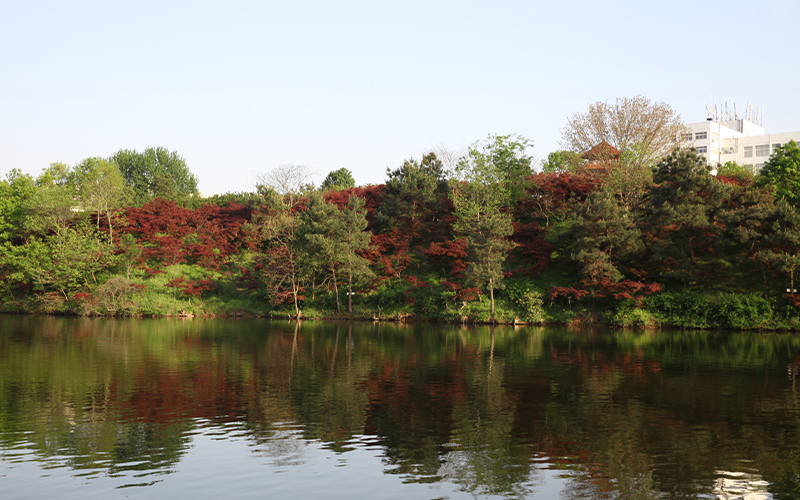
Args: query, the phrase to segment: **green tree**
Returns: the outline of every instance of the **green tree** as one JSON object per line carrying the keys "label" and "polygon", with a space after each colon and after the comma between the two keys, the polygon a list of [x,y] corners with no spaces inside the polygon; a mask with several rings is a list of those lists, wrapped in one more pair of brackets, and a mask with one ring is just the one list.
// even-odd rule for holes
{"label": "green tree", "polygon": [[629,210],[618,202],[613,192],[602,189],[590,194],[586,202],[578,207],[574,215],[574,223],[570,230],[563,235],[563,239],[574,243],[572,246],[571,257],[582,264],[582,272],[589,284],[597,284],[605,280],[617,282],[625,278],[620,269],[621,261],[642,252],[644,248],[641,232],[636,226]]}
{"label": "green tree", "polygon": [[302,236],[305,241],[304,252],[312,267],[326,270],[330,283],[333,287],[336,301],[337,312],[341,312],[337,273],[344,250],[343,246],[344,222],[341,212],[335,204],[326,202],[319,192],[310,194],[307,210],[303,214]]}
{"label": "green tree", "polygon": [[652,184],[653,174],[655,164],[649,151],[643,144],[633,144],[621,151],[619,160],[615,162],[610,162],[607,170],[607,174],[603,182],[604,189],[613,193],[617,198],[622,206],[630,212],[633,217],[634,222],[638,221],[639,214],[648,192]]}
{"label": "green tree", "polygon": [[758,175],[758,184],[763,185],[767,184],[775,186],[775,193],[777,197],[784,198],[794,206],[800,206],[800,146],[794,141],[790,141],[775,150]]}
{"label": "green tree", "polygon": [[677,149],[667,157],[658,163],[650,193],[652,208],[651,230],[652,234],[652,258],[661,266],[664,277],[676,279],[686,285],[696,281],[701,277],[710,277],[712,272],[718,273],[716,262],[713,258],[722,243],[720,236],[722,231],[721,214],[725,203],[731,196],[732,186],[720,182],[711,175],[711,167],[705,164],[705,159],[697,154],[695,150]]}
{"label": "green tree", "polygon": [[456,233],[466,238],[469,257],[469,263],[465,273],[466,280],[487,290],[490,298],[490,313],[493,320],[495,313],[495,303],[494,290],[503,288],[503,265],[514,244],[506,239],[513,233],[512,218],[508,211],[524,187],[520,181],[530,169],[530,158],[523,155],[527,140],[512,141],[508,135],[489,139],[483,146],[473,145],[457,167],[456,173],[460,181],[453,185],[451,194],[456,220],[454,227]]}
{"label": "green tree", "polygon": [[113,245],[113,233],[112,210],[123,206],[128,200],[127,190],[124,184],[124,180],[118,166],[111,161],[101,158],[87,158],[75,167],[70,174],[70,179],[74,186],[82,209],[97,212],[97,227],[99,228],[100,219],[101,215],[105,215],[109,228],[109,242]]}
{"label": "green tree", "polygon": [[340,191],[355,187],[355,181],[352,175],[352,172],[345,168],[341,168],[335,171],[331,171],[323,181],[320,189],[323,191]]}
{"label": "green tree", "polygon": [[542,171],[545,173],[561,173],[573,171],[579,169],[585,165],[585,161],[580,154],[574,152],[562,150],[551,152],[546,160],[542,162]]}
{"label": "green tree", "polygon": [[271,188],[260,187],[261,206],[253,215],[253,224],[260,247],[261,274],[267,289],[268,297],[272,304],[281,305],[290,297],[295,309],[295,317],[299,318],[301,313],[299,306],[301,287],[306,271],[303,260],[304,253],[301,239],[299,235],[300,217],[293,206],[289,205],[286,198]]}
{"label": "green tree", "polygon": [[769,217],[771,224],[771,233],[767,235],[766,248],[758,253],[758,258],[783,274],[788,278],[790,289],[795,290],[795,276],[800,267],[800,213],[795,205],[790,204],[787,199],[782,199],[777,202],[774,213]]}
{"label": "green tree", "polygon": [[385,229],[397,227],[404,227],[414,233],[418,232],[423,221],[433,219],[442,214],[442,208],[441,199],[447,195],[447,183],[444,177],[444,167],[433,152],[424,155],[420,163],[413,159],[406,160],[400,168],[393,170],[387,169],[387,176],[386,187],[382,205],[378,210],[377,221],[379,226]]}
{"label": "green tree", "polygon": [[185,202],[190,198],[199,194],[197,188],[197,178],[188,168],[185,159],[175,151],[171,152],[165,148],[161,147],[154,148],[150,147],[140,153],[134,150],[120,150],[109,159],[118,165],[126,186],[132,190],[135,204],[141,205],[155,198],[161,198],[178,202]]}
{"label": "green tree", "polygon": [[9,172],[4,180],[0,181],[0,243],[20,238],[26,211],[27,200],[31,198],[36,189],[34,180],[30,175],[22,174],[19,170],[15,169]]}
{"label": "green tree", "polygon": [[341,211],[342,228],[341,253],[339,257],[343,272],[348,278],[348,312],[352,315],[353,284],[374,276],[373,272],[369,266],[369,261],[358,254],[370,247],[371,239],[371,233],[366,231],[367,225],[365,203],[364,199],[350,195],[348,206]]}

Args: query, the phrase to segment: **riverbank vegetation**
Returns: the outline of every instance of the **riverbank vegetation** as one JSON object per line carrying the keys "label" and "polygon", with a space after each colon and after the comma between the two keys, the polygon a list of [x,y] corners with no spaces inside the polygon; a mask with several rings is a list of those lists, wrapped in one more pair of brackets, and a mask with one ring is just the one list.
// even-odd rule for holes
{"label": "riverbank vegetation", "polygon": [[200,198],[196,180],[178,154],[162,148],[119,152],[108,159],[90,158],[74,166],[54,163],[37,178],[12,170],[0,184],[0,295],[3,311],[99,315],[263,315],[281,317],[352,317],[385,320],[419,319],[461,322],[601,323],[620,326],[755,329],[800,329],[800,296],[792,292],[800,262],[800,214],[792,186],[800,180],[800,149],[793,141],[778,148],[758,175],[734,164],[722,165],[714,175],[703,157],[687,146],[657,157],[642,141],[618,149],[604,142],[586,152],[556,152],[538,169],[533,169],[529,139],[509,134],[478,141],[451,169],[433,152],[389,170],[384,184],[356,187],[347,169],[331,172],[321,189],[308,184],[301,166],[271,170],[254,192]]}

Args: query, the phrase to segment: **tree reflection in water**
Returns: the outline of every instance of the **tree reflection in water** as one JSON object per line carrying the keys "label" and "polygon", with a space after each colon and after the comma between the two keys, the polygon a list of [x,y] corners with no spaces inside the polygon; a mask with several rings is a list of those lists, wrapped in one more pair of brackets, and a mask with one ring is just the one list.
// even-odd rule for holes
{"label": "tree reflection in water", "polygon": [[243,321],[115,320],[2,317],[0,321],[0,446],[4,450],[31,449],[28,459],[49,466],[117,473],[135,469],[144,477],[177,470],[198,433],[221,428],[219,439],[246,438],[253,457],[271,468],[308,466],[320,448],[344,457],[358,449],[374,449],[384,474],[401,478],[403,483],[448,484],[475,496],[533,497],[556,480],[563,498],[716,498],[735,490],[784,498],[800,497],[800,409],[795,382],[800,340],[794,336],[744,333],[593,331],[535,328],[461,327],[418,325]]}

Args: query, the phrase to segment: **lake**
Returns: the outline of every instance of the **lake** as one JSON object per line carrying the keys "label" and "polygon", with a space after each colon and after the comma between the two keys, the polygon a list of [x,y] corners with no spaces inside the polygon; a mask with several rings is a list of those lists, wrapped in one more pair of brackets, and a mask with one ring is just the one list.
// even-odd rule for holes
{"label": "lake", "polygon": [[3,500],[38,498],[192,498],[460,499],[479,498],[596,499],[800,499],[800,336],[770,333],[596,330],[541,327],[503,327],[249,320],[112,319],[0,316],[0,496]]}

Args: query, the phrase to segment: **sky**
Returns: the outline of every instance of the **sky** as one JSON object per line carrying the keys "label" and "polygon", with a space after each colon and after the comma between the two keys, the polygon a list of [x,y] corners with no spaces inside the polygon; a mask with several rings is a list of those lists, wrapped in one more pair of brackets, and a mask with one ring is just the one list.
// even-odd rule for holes
{"label": "sky", "polygon": [[741,116],[748,102],[763,110],[763,125],[772,133],[800,131],[800,0],[627,2],[537,1],[291,1],[72,1],[0,0],[0,176],[15,168],[37,176],[54,161],[74,165],[89,157],[108,157],[120,150],[162,146],[183,156],[205,195],[254,190],[258,174],[284,164],[304,164],[317,173],[317,185],[332,171],[347,167],[359,185],[384,183],[388,171],[435,148],[458,152],[492,134],[518,134],[533,141],[531,153],[537,161],[560,148],[561,130],[573,114],[585,112],[592,103],[639,95],[671,106],[687,123],[705,120],[707,104],[736,103]]}

